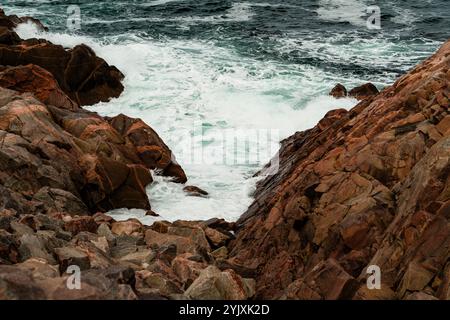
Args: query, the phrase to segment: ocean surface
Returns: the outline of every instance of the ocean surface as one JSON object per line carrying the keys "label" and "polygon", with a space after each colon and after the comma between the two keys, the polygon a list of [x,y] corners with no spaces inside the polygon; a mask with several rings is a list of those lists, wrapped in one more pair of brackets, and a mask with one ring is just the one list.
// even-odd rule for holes
{"label": "ocean surface", "polygon": [[[68,47],[85,42],[111,64],[116,65],[125,75],[125,91],[121,97],[89,108],[103,115],[113,116],[119,113],[141,118],[154,128],[174,152],[189,177],[188,185],[195,185],[209,192],[209,198],[187,197],[180,186],[158,176],[148,190],[153,210],[167,220],[185,219],[191,220],[221,217],[235,221],[250,205],[256,180],[253,176],[261,167],[276,155],[280,140],[298,131],[312,127],[327,111],[337,108],[350,108],[357,103],[351,99],[336,100],[326,95],[338,81],[349,88],[369,81],[381,88],[392,83],[396,78],[433,53],[450,35],[450,8],[448,0],[379,1],[353,0],[263,0],[233,1],[229,0],[79,1],[1,1],[7,14],[29,15],[42,20],[52,31],[40,34],[32,25],[20,25],[17,31],[22,37],[40,37]],[[118,219],[137,217],[147,224],[157,218],[145,217],[143,211],[122,209],[111,213]],[[367,8],[373,5],[380,7],[380,29],[368,28],[367,21],[374,11],[367,12]],[[76,18],[68,5],[78,5],[81,13],[80,29],[68,28],[67,18]]]}

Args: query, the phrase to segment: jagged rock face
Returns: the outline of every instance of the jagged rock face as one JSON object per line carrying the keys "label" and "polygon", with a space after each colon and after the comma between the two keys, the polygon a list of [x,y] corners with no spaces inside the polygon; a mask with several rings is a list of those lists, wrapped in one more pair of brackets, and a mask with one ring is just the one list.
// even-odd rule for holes
{"label": "jagged rock face", "polygon": [[[319,299],[377,299],[411,299],[423,295],[440,299],[449,299],[450,240],[450,42],[447,42],[435,55],[398,80],[395,84],[375,96],[370,96],[350,111],[340,110],[331,111],[312,129],[297,133],[283,142],[280,154],[280,171],[262,181],[255,192],[256,200],[238,222],[239,229],[236,240],[229,246],[231,258],[226,263],[237,271],[254,272],[257,281],[256,296],[260,298]],[[366,290],[366,268],[371,265],[379,265],[382,273],[382,291]]]}
{"label": "jagged rock face", "polygon": [[[149,171],[139,160],[134,150],[121,144],[122,138],[107,122],[96,115],[89,125],[83,126],[83,120],[88,119],[89,113],[76,113],[66,110],[45,106],[28,93],[21,95],[14,91],[0,88],[0,132],[1,140],[0,183],[11,192],[19,194],[26,199],[32,197],[45,187],[63,190],[83,200],[92,212],[124,207],[149,209],[150,205],[144,188],[152,181]],[[72,117],[72,123],[61,116],[58,111]],[[20,205],[15,208],[13,204],[11,208],[20,212]],[[115,136],[117,140],[107,139]]]}
{"label": "jagged rock face", "polygon": [[36,98],[45,104],[54,106],[60,108],[72,110],[76,110],[80,107],[62,91],[58,84],[50,73],[44,69],[38,66],[30,64],[30,65],[14,67],[4,67],[0,66],[0,87],[17,91],[23,93],[28,92],[33,93]]}
{"label": "jagged rock face", "polygon": [[46,70],[52,74],[63,91],[74,101],[80,105],[91,105],[100,102],[105,102],[120,95],[124,88],[121,82],[124,76],[116,67],[110,66],[102,59],[96,56],[95,52],[84,44],[68,49],[45,40],[32,39],[22,40],[13,30],[19,23],[31,22],[35,24],[42,30],[47,30],[38,20],[28,17],[7,16],[0,10],[0,65],[9,66],[17,66],[33,64]]}
{"label": "jagged rock face", "polygon": [[[226,221],[214,220],[205,223],[180,221],[175,223],[159,222],[152,227],[145,226],[136,220],[117,222],[102,212],[117,208],[140,208],[150,210],[150,204],[144,188],[152,181],[151,168],[184,183],[187,179],[183,169],[177,164],[171,151],[157,134],[141,120],[121,115],[108,119],[82,109],[79,104],[95,102],[103,97],[110,97],[116,76],[108,78],[115,71],[83,45],[68,51],[44,41],[32,40],[23,42],[10,31],[12,24],[2,29],[3,18],[0,10],[0,43],[9,45],[0,45],[0,61],[16,61],[20,65],[0,67],[0,299],[171,299],[188,298],[185,292],[197,279],[207,267],[227,257],[226,245],[233,237]],[[229,299],[250,298],[254,292],[252,280],[243,279],[231,270],[223,273],[216,268],[212,279],[220,279],[220,289]],[[81,290],[69,290],[70,279],[67,269],[71,266],[78,266],[82,271]],[[199,298],[211,299],[216,297],[216,292],[203,292]],[[197,295],[201,287],[198,280],[190,294]],[[24,56],[36,64],[21,65]],[[221,254],[214,257],[211,252],[221,246]]]}
{"label": "jagged rock face", "polygon": [[[187,180],[183,170],[175,161],[171,151],[155,132],[140,119],[133,119],[122,115],[106,119],[95,113],[83,110],[80,105],[96,103],[119,95],[123,88],[120,82],[123,76],[116,68],[109,66],[88,47],[83,44],[69,50],[46,41],[33,39],[22,41],[12,30],[19,22],[34,21],[30,18],[7,17],[0,11],[0,135],[2,143],[0,149],[0,181],[3,197],[2,206],[19,214],[26,212],[39,212],[48,213],[60,210],[75,215],[107,211],[118,207],[151,209],[145,188],[153,179],[148,169],[159,169],[163,175],[174,177],[175,181],[183,183]],[[76,205],[76,199],[83,205]]]}
{"label": "jagged rock face", "polygon": [[169,148],[153,129],[146,124],[140,119],[134,119],[121,114],[112,118],[108,118],[110,125],[119,132],[126,142],[136,148],[138,155],[141,160],[148,168],[153,170],[156,169],[162,173],[165,176],[173,177],[175,182],[184,183],[188,180],[181,166],[176,161],[175,157]]}

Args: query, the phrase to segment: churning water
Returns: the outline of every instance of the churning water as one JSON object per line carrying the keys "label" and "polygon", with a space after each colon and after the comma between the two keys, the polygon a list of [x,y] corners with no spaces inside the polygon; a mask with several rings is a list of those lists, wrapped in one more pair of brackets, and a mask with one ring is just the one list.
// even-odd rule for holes
{"label": "churning water", "polygon": [[[351,99],[336,100],[326,95],[338,81],[349,87],[370,81],[381,88],[393,82],[397,77],[434,52],[449,36],[450,9],[446,0],[420,1],[296,0],[234,1],[230,0],[74,1],[81,10],[81,29],[73,31],[67,29],[68,1],[35,1],[7,1],[3,6],[7,14],[30,15],[40,19],[51,29],[49,33],[39,33],[32,25],[21,25],[17,31],[23,37],[41,37],[69,47],[81,43],[88,44],[109,63],[117,66],[125,75],[125,91],[120,98],[88,108],[110,117],[119,113],[141,118],[156,130],[173,151],[189,177],[189,184],[198,186],[210,192],[208,198],[187,197],[180,186],[158,176],[148,190],[153,210],[161,215],[161,219],[205,219],[218,216],[235,221],[252,202],[251,193],[257,180],[251,177],[277,152],[279,140],[299,131],[312,127],[330,109],[351,107],[357,102]],[[367,6],[377,4],[381,11],[381,30],[367,29]],[[138,210],[115,210],[115,218],[138,217],[148,224],[154,220]],[[192,153],[202,155],[193,158]]]}

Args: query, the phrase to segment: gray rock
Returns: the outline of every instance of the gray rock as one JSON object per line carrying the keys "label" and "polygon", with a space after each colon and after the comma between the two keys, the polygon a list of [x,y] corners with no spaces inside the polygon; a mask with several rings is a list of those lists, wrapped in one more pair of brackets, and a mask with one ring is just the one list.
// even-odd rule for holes
{"label": "gray rock", "polygon": [[243,300],[248,298],[249,291],[239,275],[237,275],[233,270],[228,270],[221,272],[216,266],[209,266],[201,272],[199,276],[185,292],[186,297],[193,299],[204,300]]}

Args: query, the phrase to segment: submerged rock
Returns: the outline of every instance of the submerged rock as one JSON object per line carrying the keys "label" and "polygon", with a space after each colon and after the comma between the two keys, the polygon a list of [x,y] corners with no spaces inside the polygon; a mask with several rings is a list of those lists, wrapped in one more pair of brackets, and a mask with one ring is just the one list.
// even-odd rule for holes
{"label": "submerged rock", "polygon": [[346,87],[339,83],[330,91],[329,95],[330,95],[336,98],[340,98],[347,97],[348,93]]}
{"label": "submerged rock", "polygon": [[187,195],[197,197],[206,197],[209,195],[208,192],[207,192],[203,190],[198,187],[194,186],[187,186],[183,188],[183,190]]}

